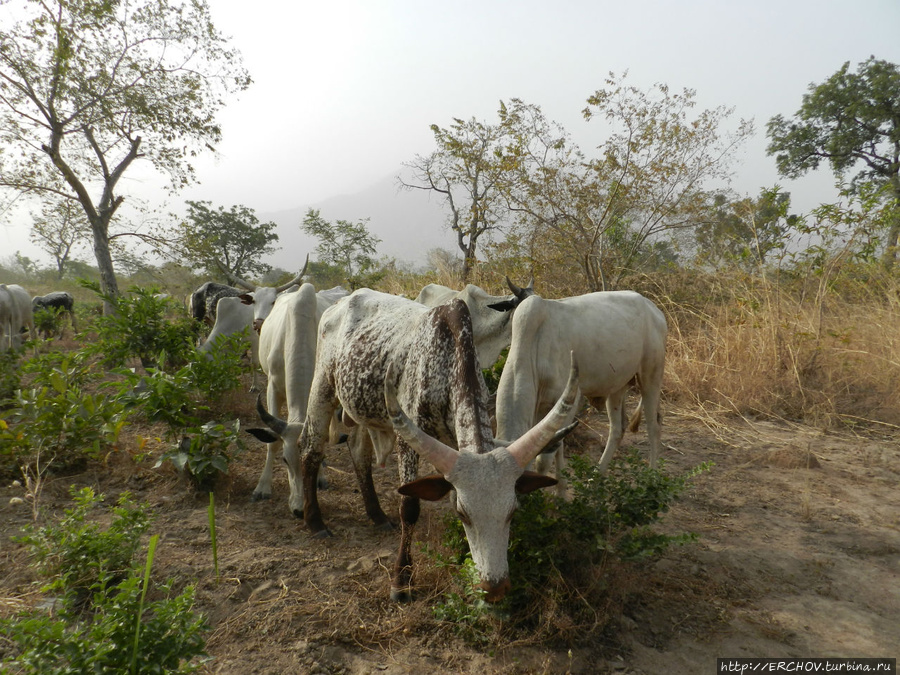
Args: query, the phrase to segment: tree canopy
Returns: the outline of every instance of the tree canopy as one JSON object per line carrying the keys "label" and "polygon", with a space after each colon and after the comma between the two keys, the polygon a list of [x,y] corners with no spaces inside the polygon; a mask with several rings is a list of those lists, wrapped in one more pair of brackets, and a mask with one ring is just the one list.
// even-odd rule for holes
{"label": "tree canopy", "polygon": [[[787,178],[795,178],[819,167],[823,161],[828,161],[835,176],[842,180],[849,178],[851,188],[857,192],[865,183],[871,183],[882,189],[885,198],[894,201],[900,200],[900,70],[898,66],[873,56],[858,65],[856,72],[852,72],[848,61],[833,75],[821,84],[811,84],[792,120],[777,115],[768,122],[767,133],[770,140],[767,153],[774,155],[779,173]],[[886,266],[891,267],[896,260],[900,221],[895,217],[887,228],[883,257]]]}
{"label": "tree canopy", "polygon": [[364,278],[372,273],[375,267],[374,258],[380,239],[369,232],[367,228],[368,219],[356,222],[341,220],[332,223],[321,217],[319,209],[309,209],[301,226],[305,233],[320,240],[316,250],[320,263],[334,266],[343,271],[346,283],[354,290],[364,285]]}
{"label": "tree canopy", "polygon": [[214,26],[206,0],[110,0],[100,3],[89,0],[50,0],[46,2],[15,0],[4,4],[4,10],[22,18],[0,34],[0,140],[6,151],[0,154],[0,187],[7,196],[54,196],[80,205],[89,222],[103,290],[115,296],[118,290],[109,249],[110,225],[126,197],[119,180],[140,159],[168,177],[170,189],[180,188],[194,181],[193,157],[205,149],[214,149],[222,134],[215,117],[228,94],[243,90],[251,83],[238,54]]}
{"label": "tree canopy", "polygon": [[178,225],[178,249],[186,261],[204,270],[208,276],[219,278],[224,271],[235,276],[262,276],[269,272],[272,267],[262,260],[276,251],[275,244],[279,238],[275,231],[277,227],[275,222],[260,223],[253,210],[243,205],[232,206],[228,211],[224,207],[212,208],[210,202],[198,201],[187,201],[188,217]]}

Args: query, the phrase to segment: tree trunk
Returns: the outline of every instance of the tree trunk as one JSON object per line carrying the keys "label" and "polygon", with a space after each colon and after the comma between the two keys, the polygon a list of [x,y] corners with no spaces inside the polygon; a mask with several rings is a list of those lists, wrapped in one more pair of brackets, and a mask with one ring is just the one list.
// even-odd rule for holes
{"label": "tree trunk", "polygon": [[[113,265],[109,246],[108,225],[98,218],[96,222],[91,223],[93,234],[94,252],[100,276],[101,290],[107,295],[113,297],[119,297],[119,291]],[[114,306],[108,302],[104,302],[104,315],[114,314]]]}

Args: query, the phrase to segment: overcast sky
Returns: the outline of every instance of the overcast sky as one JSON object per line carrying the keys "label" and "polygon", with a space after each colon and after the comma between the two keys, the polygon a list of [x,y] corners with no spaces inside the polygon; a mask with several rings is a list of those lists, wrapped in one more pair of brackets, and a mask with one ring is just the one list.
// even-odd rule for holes
{"label": "overcast sky", "polygon": [[[289,209],[337,195],[356,192],[400,170],[401,164],[434,149],[430,125],[448,126],[455,117],[495,121],[499,101],[517,97],[542,107],[546,117],[561,123],[585,151],[601,143],[600,125],[580,118],[587,97],[602,86],[608,73],[628,71],[627,83],[646,90],[654,83],[696,90],[699,107],[734,106],[734,117],[753,118],[758,132],[738,158],[734,188],[741,194],[756,195],[761,187],[779,183],[795,194],[795,206],[805,209],[833,198],[827,168],[819,177],[795,183],[778,179],[773,158],[765,155],[765,124],[774,114],[793,115],[810,83],[821,83],[848,60],[854,66],[871,55],[900,64],[900,0],[583,0],[414,2],[405,0],[339,0],[287,3],[280,0],[209,0],[216,25],[241,51],[255,83],[220,113],[224,136],[218,157],[204,157],[198,164],[200,182],[171,203],[171,210],[183,212],[183,198],[210,200],[214,206],[246,205],[260,213]],[[19,248],[32,255],[23,223],[0,230],[0,246],[7,255]],[[132,181],[121,186],[155,195],[152,181],[141,184]]]}

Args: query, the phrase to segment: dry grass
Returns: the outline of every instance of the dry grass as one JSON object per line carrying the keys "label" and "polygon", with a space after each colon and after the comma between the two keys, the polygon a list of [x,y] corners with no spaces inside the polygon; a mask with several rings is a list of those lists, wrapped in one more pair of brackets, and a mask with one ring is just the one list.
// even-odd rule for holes
{"label": "dry grass", "polygon": [[716,408],[743,415],[763,415],[800,421],[823,428],[864,424],[894,427],[900,423],[900,342],[900,316],[897,283],[882,278],[863,283],[813,287],[812,292],[799,281],[778,285],[766,280],[735,275],[710,277],[693,274],[656,277],[654,287],[643,290],[663,308],[669,323],[666,388],[668,399],[698,409]]}

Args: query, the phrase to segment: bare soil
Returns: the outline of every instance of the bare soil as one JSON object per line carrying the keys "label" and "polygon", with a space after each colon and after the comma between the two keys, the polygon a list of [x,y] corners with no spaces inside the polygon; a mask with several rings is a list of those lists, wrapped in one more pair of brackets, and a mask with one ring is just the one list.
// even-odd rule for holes
{"label": "bare soil", "polygon": [[[210,620],[208,673],[225,674],[337,673],[356,675],[424,672],[467,673],[599,673],[684,675],[715,672],[716,657],[899,657],[900,649],[900,430],[884,426],[885,433],[827,433],[785,422],[712,419],[693,410],[668,411],[662,428],[668,469],[680,472],[708,460],[716,466],[694,479],[692,489],[666,516],[664,528],[698,533],[698,542],[670,550],[662,559],[630,567],[620,576],[630,584],[619,615],[594,639],[549,645],[514,639],[507,644],[476,647],[430,617],[430,609],[442,580],[432,560],[418,551],[416,578],[422,589],[416,602],[402,606],[389,602],[389,576],[398,535],[374,528],[365,518],[346,451],[338,447],[328,456],[331,487],[319,495],[333,538],[313,541],[288,510],[286,470],[278,466],[272,501],[253,503],[250,498],[264,460],[265,448],[255,440],[216,494],[220,581],[214,579],[205,495],[195,495],[171,469],[151,469],[152,461],[134,462],[137,432],[122,451],[76,475],[48,477],[37,499],[40,508],[53,515],[69,505],[69,485],[88,485],[111,498],[125,489],[152,505],[157,515],[152,531],[161,534],[155,573],[197,585],[197,606]],[[5,485],[0,490],[0,614],[38,601],[26,552],[9,538],[33,519],[31,500],[15,503],[25,488]],[[599,458],[606,424],[596,413],[590,413],[577,433],[574,450]],[[439,541],[446,504],[424,504],[418,532],[419,540]],[[376,480],[386,513],[396,513],[396,464],[376,469]],[[245,424],[255,424],[251,396],[239,411]],[[645,447],[644,430],[626,436],[625,443]],[[161,451],[162,443],[150,437],[143,450]]]}

